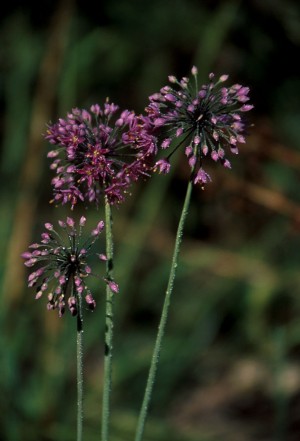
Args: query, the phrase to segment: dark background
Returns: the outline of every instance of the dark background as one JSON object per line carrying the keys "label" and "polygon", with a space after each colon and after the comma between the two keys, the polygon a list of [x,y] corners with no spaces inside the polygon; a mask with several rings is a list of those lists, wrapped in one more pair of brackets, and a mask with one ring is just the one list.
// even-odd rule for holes
{"label": "dark background", "polygon": [[[256,106],[247,116],[251,125],[246,145],[241,146],[240,155],[232,159],[233,170],[225,170],[218,164],[206,164],[213,181],[204,190],[195,186],[183,241],[171,309],[145,441],[266,441],[300,440],[300,272],[299,117],[300,79],[299,75],[300,9],[297,1],[198,1],[194,0],[152,1],[107,0],[99,2],[63,0],[46,2],[36,5],[32,2],[6,2],[1,8],[1,96],[1,181],[0,240],[2,301],[1,308],[0,438],[6,441],[66,441],[75,439],[76,415],[76,322],[68,313],[60,320],[55,313],[47,312],[44,299],[35,302],[33,291],[26,288],[26,270],[19,256],[30,243],[37,240],[46,221],[55,222],[69,213],[68,208],[49,205],[51,194],[48,147],[42,136],[49,121],[62,117],[73,107],[87,108],[95,102],[102,103],[107,96],[121,107],[143,112],[148,96],[167,84],[167,75],[187,76],[193,64],[198,66],[200,83],[206,81],[209,72],[230,74],[229,82],[238,82],[251,88],[251,102]],[[120,285],[116,306],[112,431],[111,441],[132,441],[162,305],[174,239],[189,172],[185,158],[178,153],[169,176],[158,175],[136,186],[124,205],[114,209],[115,275]],[[97,311],[85,314],[85,436],[88,441],[99,440],[101,407],[104,318],[104,294],[94,281],[93,291],[97,300]],[[89,225],[93,227],[103,212],[90,208]]]}

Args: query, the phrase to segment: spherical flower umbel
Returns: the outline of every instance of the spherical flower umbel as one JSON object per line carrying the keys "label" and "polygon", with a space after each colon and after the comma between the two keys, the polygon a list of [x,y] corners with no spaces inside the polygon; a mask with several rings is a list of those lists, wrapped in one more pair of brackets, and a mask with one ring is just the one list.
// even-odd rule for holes
{"label": "spherical flower umbel", "polygon": [[209,83],[198,88],[197,79],[198,69],[194,66],[191,71],[195,83],[190,85],[190,80],[185,77],[179,81],[173,76],[169,76],[170,86],[163,87],[159,92],[150,96],[150,103],[146,110],[149,120],[156,132],[161,131],[164,135],[161,140],[160,147],[164,150],[170,149],[176,140],[175,147],[167,157],[156,162],[155,168],[162,173],[168,173],[170,168],[169,158],[180,146],[186,142],[185,153],[192,171],[192,178],[194,183],[204,184],[212,179],[203,168],[203,158],[210,156],[213,161],[220,161],[224,167],[231,168],[231,164],[226,157],[226,149],[234,154],[238,153],[238,143],[245,143],[244,131],[245,127],[244,113],[250,110],[254,107],[248,103],[249,88],[236,83],[230,87],[225,87],[224,82],[228,79],[228,75],[223,75],[215,82],[213,72],[209,76]]}
{"label": "spherical flower umbel", "polygon": [[[45,293],[47,293],[48,302],[46,307],[50,310],[57,309],[61,317],[65,310],[66,302],[72,315],[77,315],[79,298],[84,296],[89,309],[93,310],[97,305],[86,283],[87,278],[92,275],[92,271],[90,267],[87,263],[91,248],[98,238],[104,227],[104,222],[100,221],[90,235],[88,239],[81,243],[81,238],[82,230],[87,220],[82,216],[79,221],[78,229],[73,218],[67,217],[66,221],[59,221],[59,230],[56,230],[50,222],[45,224],[46,232],[42,233],[41,238],[41,243],[34,243],[29,246],[29,251],[23,253],[22,257],[26,260],[24,264],[28,267],[37,267],[28,277],[28,286],[36,288],[36,299],[40,298]],[[115,281],[104,278],[103,279],[113,292],[118,292],[118,286]],[[99,259],[103,261],[107,260],[105,254],[98,254]]]}
{"label": "spherical flower umbel", "polygon": [[131,183],[140,177],[148,175],[151,168],[149,158],[156,153],[155,139],[146,128],[142,117],[136,115],[133,111],[125,110],[116,117],[119,107],[107,100],[102,108],[97,104],[91,106],[90,111],[75,108],[68,114],[66,119],[61,118],[54,124],[49,124],[45,137],[50,143],[59,147],[48,153],[48,157],[54,160],[50,167],[56,174],[52,181],[54,189],[54,202],[65,204],[70,202],[72,207],[80,200],[98,203],[101,194],[107,196],[108,202],[112,204],[123,202],[125,195]]}

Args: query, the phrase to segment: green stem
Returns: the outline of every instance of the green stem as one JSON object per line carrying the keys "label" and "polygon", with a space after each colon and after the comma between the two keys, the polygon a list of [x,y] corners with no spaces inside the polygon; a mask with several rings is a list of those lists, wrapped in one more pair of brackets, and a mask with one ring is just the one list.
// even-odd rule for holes
{"label": "green stem", "polygon": [[135,441],[141,441],[143,436],[147,416],[157,370],[163,338],[168,316],[171,296],[173,289],[174,281],[176,273],[178,258],[185,220],[187,216],[189,204],[190,203],[192,188],[192,180],[190,180],[188,185],[184,203],[180,219],[178,226],[172,260],[169,277],[165,298],[155,344],[150,367],[143,401],[140,412],[135,439]]}
{"label": "green stem", "polygon": [[[112,374],[112,361],[113,339],[113,294],[108,284],[106,290],[106,307],[105,330],[105,342],[104,365],[103,395],[102,418],[102,441],[108,441],[109,433],[110,409]],[[106,198],[105,203],[105,214],[106,236],[107,276],[108,281],[112,279],[113,261],[113,248],[112,225],[112,218],[110,206]]]}
{"label": "green stem", "polygon": [[78,295],[77,300],[78,304],[77,325],[77,441],[82,441],[83,412],[83,323],[81,299],[81,295]]}

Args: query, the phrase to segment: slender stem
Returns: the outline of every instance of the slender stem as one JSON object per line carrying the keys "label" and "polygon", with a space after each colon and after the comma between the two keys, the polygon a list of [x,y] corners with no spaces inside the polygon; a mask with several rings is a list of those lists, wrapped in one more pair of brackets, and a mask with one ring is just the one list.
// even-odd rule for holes
{"label": "slender stem", "polygon": [[78,295],[77,301],[78,303],[77,326],[77,441],[82,441],[83,412],[83,327],[82,306],[81,295]]}
{"label": "slender stem", "polygon": [[192,180],[190,180],[188,185],[184,203],[179,222],[177,231],[169,277],[165,298],[155,344],[150,367],[143,401],[140,412],[135,439],[135,441],[141,441],[142,439],[152,393],[156,375],[157,368],[159,360],[162,342],[163,337],[168,316],[169,306],[175,278],[178,258],[183,231],[185,220],[186,218],[191,197],[192,187]]}
{"label": "slender stem", "polygon": [[[113,339],[113,294],[108,284],[107,286],[106,291],[106,307],[105,330],[105,342],[104,365],[103,395],[102,418],[102,441],[108,441],[109,433],[110,409],[111,394],[112,374],[112,361]],[[112,218],[110,205],[106,198],[105,203],[105,213],[106,235],[106,245],[107,267],[106,266],[108,280],[112,280],[113,260],[113,248],[112,225]]]}

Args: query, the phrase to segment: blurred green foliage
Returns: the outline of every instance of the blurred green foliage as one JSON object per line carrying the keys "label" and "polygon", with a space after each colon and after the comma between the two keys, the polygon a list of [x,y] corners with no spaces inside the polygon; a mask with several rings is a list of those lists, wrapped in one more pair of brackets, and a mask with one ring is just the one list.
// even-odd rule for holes
{"label": "blurred green foliage", "polygon": [[[169,321],[145,441],[206,441],[298,440],[300,436],[299,410],[300,406],[300,272],[299,119],[300,72],[297,64],[300,42],[300,9],[297,1],[152,0],[110,0],[98,2],[62,0],[35,5],[32,1],[5,4],[1,18],[1,174],[2,178],[0,223],[1,249],[0,285],[2,290],[0,349],[1,353],[0,438],[6,441],[33,440],[49,441],[74,440],[75,434],[76,400],[75,322],[67,313],[63,319],[46,311],[44,300],[35,303],[33,293],[26,288],[26,273],[19,255],[40,233],[45,221],[55,221],[68,213],[68,209],[51,207],[50,173],[46,156],[48,146],[42,138],[47,122],[62,116],[72,107],[87,107],[108,97],[123,107],[143,111],[149,95],[165,85],[169,74],[186,75],[194,63],[199,67],[201,81],[205,81],[209,72],[229,73],[231,81],[249,85],[255,109],[251,113],[248,143],[234,160],[232,171],[210,166],[213,182],[204,190],[195,188],[184,238]],[[132,440],[166,285],[173,242],[189,171],[179,156],[171,175],[154,177],[135,188],[125,204],[114,210],[116,253],[116,277],[122,289],[116,300],[117,314],[115,337],[112,441]],[[104,293],[98,292],[96,281],[97,311],[85,314],[85,432],[87,441],[99,440],[101,409]],[[104,212],[90,210],[89,224],[93,225]]]}

